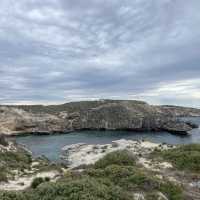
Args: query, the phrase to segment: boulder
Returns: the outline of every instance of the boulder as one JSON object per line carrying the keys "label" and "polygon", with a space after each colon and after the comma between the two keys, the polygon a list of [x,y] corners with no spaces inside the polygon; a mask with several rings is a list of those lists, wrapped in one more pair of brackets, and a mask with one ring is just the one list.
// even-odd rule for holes
{"label": "boulder", "polygon": [[3,134],[0,134],[0,145],[4,146],[8,146],[9,144],[6,138]]}
{"label": "boulder", "polygon": [[171,133],[185,135],[189,134],[189,133],[193,128],[191,126],[184,122],[178,121],[173,121],[172,120],[168,121],[168,122],[164,124],[163,129],[164,130],[165,130]]}

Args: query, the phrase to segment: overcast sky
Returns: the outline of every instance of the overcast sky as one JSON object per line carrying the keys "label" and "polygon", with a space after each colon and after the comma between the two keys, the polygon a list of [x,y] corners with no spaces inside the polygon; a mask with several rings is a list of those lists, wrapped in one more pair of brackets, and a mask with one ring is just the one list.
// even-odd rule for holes
{"label": "overcast sky", "polygon": [[112,98],[113,99],[142,99],[154,104],[173,104],[200,107],[200,0],[69,0],[0,0],[0,104],[60,103],[73,101]]}

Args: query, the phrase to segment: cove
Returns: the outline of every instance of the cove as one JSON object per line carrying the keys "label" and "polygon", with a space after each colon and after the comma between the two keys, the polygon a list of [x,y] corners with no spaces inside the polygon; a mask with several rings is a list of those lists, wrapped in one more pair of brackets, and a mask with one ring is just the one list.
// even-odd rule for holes
{"label": "cove", "polygon": [[[194,129],[191,133],[191,135],[185,136],[175,135],[165,132],[141,132],[119,131],[91,131],[75,132],[67,134],[45,135],[33,135],[17,137],[15,138],[17,142],[24,145],[32,152],[34,157],[43,155],[52,161],[60,161],[59,157],[61,153],[61,149],[66,145],[69,145],[77,143],[96,144],[105,144],[110,143],[115,140],[123,139],[132,140],[146,140],[157,143],[177,144],[181,144],[200,143],[200,129]],[[189,120],[200,125],[200,117],[193,118],[186,118],[186,120]]]}

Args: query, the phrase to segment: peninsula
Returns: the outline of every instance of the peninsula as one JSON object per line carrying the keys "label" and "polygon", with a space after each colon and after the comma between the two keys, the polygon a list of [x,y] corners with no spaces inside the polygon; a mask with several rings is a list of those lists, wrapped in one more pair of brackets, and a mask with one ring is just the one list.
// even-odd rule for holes
{"label": "peninsula", "polygon": [[178,134],[188,134],[196,125],[187,122],[183,122],[178,119],[179,117],[190,116],[200,116],[200,109],[187,108],[174,106],[154,106],[142,101],[128,100],[100,100],[98,101],[90,101],[74,102],[58,105],[51,105],[47,106],[41,105],[26,105],[14,106],[4,105],[0,106],[0,133],[7,135],[34,134],[43,134],[66,133],[81,130],[119,130],[142,131],[165,131]]}

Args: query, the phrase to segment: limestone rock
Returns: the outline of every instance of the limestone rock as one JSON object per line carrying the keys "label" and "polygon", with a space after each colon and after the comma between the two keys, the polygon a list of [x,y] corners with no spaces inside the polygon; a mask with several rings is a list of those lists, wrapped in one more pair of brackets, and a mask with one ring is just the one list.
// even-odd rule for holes
{"label": "limestone rock", "polygon": [[145,131],[161,131],[163,130],[175,133],[185,134],[193,128],[194,126],[187,123],[178,121],[177,119],[173,117],[173,111],[166,110],[164,107],[152,106],[142,101],[126,100],[101,100],[99,101],[88,101],[69,103],[60,105],[42,106],[38,105],[32,106],[0,106],[0,133],[10,135],[26,133],[44,134],[59,133],[81,130],[122,130]]}
{"label": "limestone rock", "polygon": [[179,123],[172,121],[167,122],[165,125],[164,123],[163,129],[169,132],[177,134],[181,134],[184,135],[189,133],[187,132],[189,132],[193,129],[192,126],[191,126],[187,123],[183,122],[179,122]]}
{"label": "limestone rock", "polygon": [[76,144],[68,145],[62,148],[62,152],[61,159],[65,161],[68,166],[68,167],[75,168],[80,166],[85,165],[93,164],[101,158],[105,156],[105,155],[114,151],[121,150],[127,150],[134,154],[135,155],[139,156],[148,154],[152,152],[152,151],[156,149],[161,149],[159,150],[165,149],[172,148],[171,146],[164,144],[159,144],[146,141],[137,141],[121,139],[122,140],[118,140],[114,141],[110,144],[88,144],[80,143]]}

